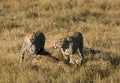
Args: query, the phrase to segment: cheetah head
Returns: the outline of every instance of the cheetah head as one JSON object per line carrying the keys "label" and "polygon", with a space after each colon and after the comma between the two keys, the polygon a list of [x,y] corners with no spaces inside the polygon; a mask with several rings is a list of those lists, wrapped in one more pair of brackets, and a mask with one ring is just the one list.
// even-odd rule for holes
{"label": "cheetah head", "polygon": [[53,48],[54,49],[62,48],[66,47],[70,47],[68,46],[71,41],[72,40],[68,37],[69,38],[62,38],[55,42]]}
{"label": "cheetah head", "polygon": [[62,47],[64,41],[63,37],[62,39],[60,39],[54,43],[53,49],[57,49]]}
{"label": "cheetah head", "polygon": [[26,34],[26,40],[31,44],[33,44],[35,40],[34,32],[32,33]]}

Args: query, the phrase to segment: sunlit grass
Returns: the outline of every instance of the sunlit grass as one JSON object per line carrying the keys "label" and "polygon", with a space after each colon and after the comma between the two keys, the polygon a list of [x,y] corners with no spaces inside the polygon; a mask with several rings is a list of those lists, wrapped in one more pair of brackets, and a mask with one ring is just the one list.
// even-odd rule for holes
{"label": "sunlit grass", "polygon": [[[110,83],[119,83],[120,81],[120,40],[120,1],[118,0],[113,0],[115,1],[109,0],[55,0],[0,0],[0,58],[0,83]],[[24,61],[24,63],[21,67],[19,64],[19,58],[21,50],[21,45],[23,42],[23,38],[25,33],[33,31],[39,31],[37,30],[43,31],[46,37],[46,41],[45,48],[47,51],[51,52],[53,56],[60,59],[60,60],[64,58],[61,55],[60,50],[54,51],[50,49],[56,40],[60,38],[65,37],[72,34],[73,32],[78,31],[82,33],[84,38],[84,46],[90,48],[101,51],[102,52],[97,54],[85,53],[85,59],[82,66],[78,68],[71,67],[70,72],[65,73],[59,69],[57,70],[53,70],[49,68],[47,68],[43,66],[36,70],[37,69],[33,69],[27,64],[29,63]],[[99,64],[97,62],[101,60],[103,60],[103,62]],[[107,61],[111,62],[105,66],[106,65],[106,61]],[[94,62],[97,65],[93,65]],[[102,66],[104,62],[104,66]]]}

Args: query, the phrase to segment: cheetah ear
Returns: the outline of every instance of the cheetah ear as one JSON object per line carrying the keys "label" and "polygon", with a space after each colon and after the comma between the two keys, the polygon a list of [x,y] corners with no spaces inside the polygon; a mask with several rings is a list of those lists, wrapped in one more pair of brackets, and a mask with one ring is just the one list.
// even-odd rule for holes
{"label": "cheetah ear", "polygon": [[34,36],[35,36],[35,32],[32,32]]}
{"label": "cheetah ear", "polygon": [[71,37],[67,37],[67,41],[71,42],[72,40],[72,38]]}
{"label": "cheetah ear", "polygon": [[65,39],[66,38],[60,38],[60,40],[62,43]]}

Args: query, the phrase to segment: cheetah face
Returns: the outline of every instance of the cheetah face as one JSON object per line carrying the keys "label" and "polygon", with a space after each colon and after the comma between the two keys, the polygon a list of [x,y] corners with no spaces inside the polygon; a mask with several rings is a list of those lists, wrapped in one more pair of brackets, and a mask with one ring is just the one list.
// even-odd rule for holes
{"label": "cheetah face", "polygon": [[65,39],[61,39],[59,40],[54,43],[53,49],[55,49],[62,48],[62,47],[64,40]]}
{"label": "cheetah face", "polygon": [[34,43],[35,39],[34,33],[29,33],[31,34],[27,34],[26,37],[27,37],[27,41],[32,45]]}
{"label": "cheetah face", "polygon": [[29,34],[28,37],[31,43],[33,43],[34,39],[35,39],[33,34]]}
{"label": "cheetah face", "polygon": [[56,42],[55,42],[53,47],[54,49],[63,48],[64,50],[69,48],[69,44],[71,43],[70,39],[69,41],[68,38],[62,38],[60,39]]}
{"label": "cheetah face", "polygon": [[55,42],[53,48],[56,49],[63,47],[62,46],[60,42],[56,42],[56,44]]}

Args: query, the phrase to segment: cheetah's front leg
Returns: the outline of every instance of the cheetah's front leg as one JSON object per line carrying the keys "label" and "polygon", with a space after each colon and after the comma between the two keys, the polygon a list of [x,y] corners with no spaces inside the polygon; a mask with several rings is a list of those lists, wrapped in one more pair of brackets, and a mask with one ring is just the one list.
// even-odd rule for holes
{"label": "cheetah's front leg", "polygon": [[20,57],[20,62],[24,59],[24,55],[27,50],[26,48],[24,49],[23,49],[21,54]]}

